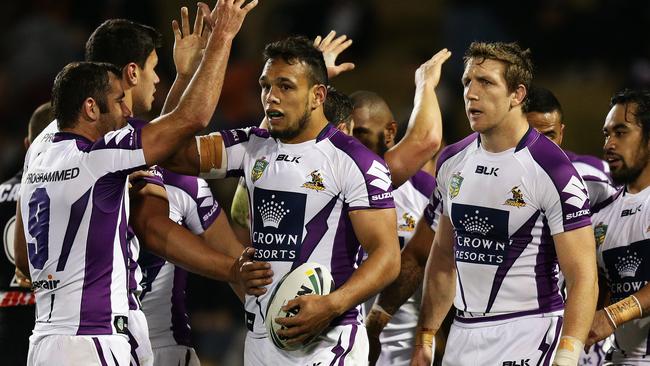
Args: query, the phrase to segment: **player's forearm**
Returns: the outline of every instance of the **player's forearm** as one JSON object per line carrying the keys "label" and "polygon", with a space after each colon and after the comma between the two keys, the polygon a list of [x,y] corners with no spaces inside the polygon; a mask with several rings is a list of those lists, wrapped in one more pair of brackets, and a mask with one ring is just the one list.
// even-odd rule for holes
{"label": "player's forearm", "polygon": [[417,86],[414,102],[414,106],[404,138],[393,148],[385,153],[384,158],[390,169],[394,185],[399,186],[421,169],[423,165],[433,157],[440,147],[442,136],[442,118],[436,94],[433,87]]}
{"label": "player's forearm", "polygon": [[231,216],[234,224],[238,225],[244,228],[249,229],[248,221],[249,219],[249,204],[248,193],[245,185],[240,184],[238,185],[234,195],[232,204],[231,209]]}
{"label": "player's forearm", "polygon": [[168,218],[158,217],[149,220],[144,228],[144,232],[135,226],[136,236],[142,239],[143,245],[146,249],[161,257],[194,273],[210,278],[223,281],[235,282],[234,271],[235,259],[211,249],[200,237],[193,234],[183,227],[177,224]]}
{"label": "player's forearm", "polygon": [[396,313],[400,306],[408,300],[422,284],[422,280],[424,275],[424,268],[420,267],[415,259],[409,256],[401,256],[400,272],[396,280],[389,284],[379,295],[376,303],[384,309],[388,314],[392,315]]}
{"label": "player's forearm", "polygon": [[349,309],[361,303],[376,294],[397,278],[400,270],[399,248],[397,243],[389,243],[387,242],[368,254],[368,259],[359,267],[345,283],[345,284],[327,296],[335,307],[338,314],[342,314]]}
{"label": "player's forearm", "polygon": [[422,298],[418,323],[418,327],[430,329],[437,332],[440,327],[453,303],[456,287],[456,271],[451,257],[451,265],[446,261],[430,260],[435,257],[435,250],[429,257],[425,272]]}
{"label": "player's forearm", "polygon": [[562,331],[562,336],[568,336],[577,338],[584,343],[592,324],[596,308],[598,293],[597,275],[595,271],[583,270],[569,275],[565,272],[568,293],[564,313],[564,323]]}
{"label": "player's forearm", "polygon": [[161,116],[168,113],[175,109],[179,102],[183,93],[191,81],[192,75],[183,75],[177,74],[175,79],[166,97],[165,102],[161,111]]}

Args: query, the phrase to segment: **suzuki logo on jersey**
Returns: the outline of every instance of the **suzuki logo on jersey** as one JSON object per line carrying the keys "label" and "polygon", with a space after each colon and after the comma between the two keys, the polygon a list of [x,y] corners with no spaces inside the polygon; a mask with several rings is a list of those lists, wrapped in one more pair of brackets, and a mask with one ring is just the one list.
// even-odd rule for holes
{"label": "suzuki logo on jersey", "polygon": [[280,161],[291,162],[298,164],[300,163],[299,158],[300,160],[301,156],[292,156],[284,154],[279,154],[276,159],[276,161]]}
{"label": "suzuki logo on jersey", "polygon": [[252,242],[255,249],[255,258],[259,260],[292,262],[299,256],[303,233],[306,202],[306,194],[301,193],[266,190],[255,186],[253,193],[253,203]]}
{"label": "suzuki logo on jersey", "polygon": [[565,201],[565,203],[573,206],[579,209],[583,207],[588,198],[588,196],[581,180],[574,176],[572,176],[568,183],[564,188],[562,192],[571,195]]}
{"label": "suzuki logo on jersey", "polygon": [[642,205],[639,205],[639,206],[633,209],[624,209],[621,214],[621,217],[624,217],[633,215],[641,211],[642,207]]}
{"label": "suzuki logo on jersey", "polygon": [[56,289],[61,281],[59,280],[55,280],[52,275],[48,275],[47,280],[43,280],[35,281],[32,284],[32,288],[35,290],[42,288],[43,289],[51,290]]}
{"label": "suzuki logo on jersey", "polygon": [[382,164],[375,160],[374,159],[371,166],[366,173],[376,178],[369,183],[371,185],[381,189],[387,192],[392,183],[389,170]]}
{"label": "suzuki logo on jersey", "polygon": [[475,173],[477,174],[481,174],[490,176],[491,175],[498,176],[497,174],[497,170],[498,172],[499,168],[493,168],[495,167],[490,168],[486,166],[478,165],[476,167]]}
{"label": "suzuki logo on jersey", "polygon": [[457,261],[480,264],[497,265],[503,263],[505,251],[510,244],[508,233],[508,224],[509,212],[504,210],[454,203],[451,210],[451,217],[455,233],[454,253]]}
{"label": "suzuki logo on jersey", "polygon": [[611,296],[611,301],[616,302],[625,298],[641,289],[647,284],[650,279],[650,268],[645,261],[650,255],[650,239],[645,239],[623,246],[615,247],[611,249],[603,250],[602,255],[603,261],[606,268]]}

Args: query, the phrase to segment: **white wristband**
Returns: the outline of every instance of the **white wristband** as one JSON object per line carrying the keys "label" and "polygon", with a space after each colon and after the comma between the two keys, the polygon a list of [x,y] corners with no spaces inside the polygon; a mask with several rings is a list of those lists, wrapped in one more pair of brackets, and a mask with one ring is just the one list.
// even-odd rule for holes
{"label": "white wristband", "polygon": [[574,337],[568,336],[564,336],[560,338],[560,343],[556,352],[555,357],[552,363],[553,366],[576,366],[578,363],[582,349],[584,348],[583,342],[578,339]]}

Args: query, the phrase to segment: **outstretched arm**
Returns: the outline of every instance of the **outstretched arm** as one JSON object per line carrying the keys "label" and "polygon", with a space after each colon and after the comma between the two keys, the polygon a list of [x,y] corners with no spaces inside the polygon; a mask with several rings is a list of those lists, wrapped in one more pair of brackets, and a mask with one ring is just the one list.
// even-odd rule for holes
{"label": "outstretched arm", "polygon": [[326,37],[317,36],[314,41],[314,46],[318,48],[322,52],[327,70],[328,78],[333,78],[343,73],[354,69],[355,65],[352,63],[343,63],[339,65],[336,65],[336,60],[340,54],[348,48],[352,43],[352,39],[347,39],[347,35],[342,35],[336,38],[336,33],[333,29]]}
{"label": "outstretched arm", "polygon": [[[175,152],[190,141],[190,138],[207,126],[216,107],[220,94],[233,38],[238,32],[247,13],[258,3],[254,0],[243,6],[245,0],[221,0],[206,19],[207,24],[212,30],[201,62],[189,85],[183,94],[177,107],[169,113],[158,118],[144,127],[141,136],[145,159],[147,165],[153,165],[166,160]],[[208,13],[207,5],[202,4],[203,13]]]}
{"label": "outstretched arm", "polygon": [[440,80],[441,68],[444,63],[451,55],[450,51],[444,48],[417,69],[415,76],[416,91],[414,101],[414,106],[404,138],[400,142],[385,153],[384,158],[390,170],[394,187],[398,187],[420,170],[424,164],[433,157],[440,147],[442,136],[442,119],[439,105],[435,90]]}

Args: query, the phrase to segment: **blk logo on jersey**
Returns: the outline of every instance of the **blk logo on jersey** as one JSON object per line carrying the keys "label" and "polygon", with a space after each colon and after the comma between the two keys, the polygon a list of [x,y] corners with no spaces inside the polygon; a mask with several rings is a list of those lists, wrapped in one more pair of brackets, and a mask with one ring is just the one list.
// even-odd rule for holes
{"label": "blk logo on jersey", "polygon": [[525,200],[524,202],[523,194],[517,185],[510,190],[510,195],[511,193],[512,197],[507,199],[504,203],[504,205],[506,205],[513,206],[518,208],[527,206]]}
{"label": "blk logo on jersey", "polygon": [[650,259],[650,239],[645,239],[626,246],[609,249],[603,252],[603,260],[606,268],[610,290],[613,301],[618,301],[638,291],[645,286],[650,278],[650,267],[645,262]]}
{"label": "blk logo on jersey", "polygon": [[631,209],[626,209],[622,210],[621,217],[631,216],[641,211],[642,207],[642,205],[639,205],[638,207]]}
{"label": "blk logo on jersey", "polygon": [[256,259],[267,261],[281,261],[292,262],[299,256],[302,240],[306,202],[306,194],[299,193],[267,190],[255,186],[253,194],[253,209],[254,213],[252,242],[256,251],[255,255]]}
{"label": "blk logo on jersey", "polygon": [[322,178],[321,173],[317,170],[313,170],[310,174],[310,180],[306,182],[302,185],[302,187],[314,190],[319,191],[325,190],[324,179]]}
{"label": "blk logo on jersey", "polygon": [[285,154],[279,154],[276,159],[276,161],[290,162],[293,163],[299,164],[301,156],[292,156]]}
{"label": "blk logo on jersey", "polygon": [[499,176],[497,174],[499,168],[490,167],[479,165],[477,165],[476,168],[475,173],[478,174],[486,175],[491,176],[491,175],[495,176]]}
{"label": "blk logo on jersey", "polygon": [[481,264],[498,265],[503,262],[505,252],[510,243],[508,233],[508,221],[509,215],[508,211],[469,205],[453,203],[451,211],[451,218],[456,234],[454,248],[456,261]]}

